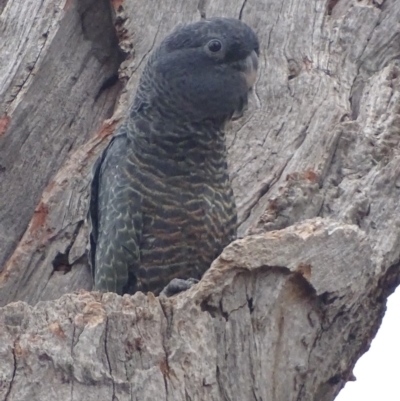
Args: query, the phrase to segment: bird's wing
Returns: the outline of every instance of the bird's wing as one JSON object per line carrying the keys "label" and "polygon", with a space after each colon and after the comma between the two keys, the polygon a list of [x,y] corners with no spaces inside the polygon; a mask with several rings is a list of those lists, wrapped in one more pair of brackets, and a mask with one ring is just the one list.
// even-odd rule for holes
{"label": "bird's wing", "polygon": [[129,145],[127,136],[122,129],[111,141],[94,167],[94,174],[91,186],[91,194],[89,214],[89,220],[91,224],[90,245],[90,258],[94,280],[94,289],[105,292],[115,292],[121,294],[129,291],[136,286],[136,274],[140,260],[140,253],[139,248],[142,224],[141,209],[141,197],[135,190],[135,177],[127,173],[126,167]]}

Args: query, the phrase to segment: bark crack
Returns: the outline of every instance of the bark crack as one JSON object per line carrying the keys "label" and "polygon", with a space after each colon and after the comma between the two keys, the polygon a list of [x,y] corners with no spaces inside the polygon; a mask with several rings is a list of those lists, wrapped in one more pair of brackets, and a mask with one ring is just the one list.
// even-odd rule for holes
{"label": "bark crack", "polygon": [[[247,299],[246,302],[242,305],[238,306],[237,308],[233,309],[227,313],[228,312],[224,312],[222,313],[226,313],[227,317],[226,321],[227,320],[229,320],[229,316],[230,317],[232,313],[244,308],[244,307],[248,307],[250,311],[249,305]],[[222,309],[222,304],[221,307]]]}
{"label": "bark crack", "polygon": [[255,114],[254,112],[253,112],[240,127],[239,129],[235,131],[233,139],[230,144],[227,148],[228,150],[232,148],[233,148],[237,139],[237,135],[246,127],[253,118]]}
{"label": "bark crack", "polygon": [[73,349],[74,345],[75,337],[76,328],[74,323],[72,321],[73,326],[73,330],[72,337],[71,345],[70,349],[71,357],[73,357]]}
{"label": "bark crack", "polygon": [[[20,85],[15,85],[15,87],[19,89],[18,90],[13,97],[12,100],[8,101],[10,106],[17,98],[27,82],[32,75],[32,73],[39,59],[43,49],[44,48],[48,38],[48,33],[51,26],[51,24],[47,27],[46,34],[41,35],[42,40],[42,44],[39,48],[39,50],[36,57],[34,61],[27,66],[28,74]],[[6,113],[9,109],[9,107],[6,107]],[[26,36],[29,37],[29,34]],[[43,0],[42,1],[41,3],[43,3]]]}
{"label": "bark crack", "polygon": [[243,12],[245,7],[248,0],[244,0],[243,2],[240,10],[238,19],[241,20],[242,20]]}
{"label": "bark crack", "polygon": [[166,306],[160,298],[159,298],[161,309],[163,313],[166,320],[167,327],[166,329],[166,333],[162,335],[162,345],[165,356],[165,360],[160,364],[160,369],[163,376],[165,390],[166,396],[166,400],[168,401],[169,390],[168,389],[168,381],[170,369],[169,364],[169,355],[166,342],[168,336],[169,336],[171,328],[173,316],[169,316],[169,314],[165,308]]}
{"label": "bark crack", "polygon": [[314,48],[314,38],[315,30],[316,20],[319,13],[318,12],[317,6],[318,0],[315,0],[314,5],[314,15],[312,27],[311,32],[311,47]]}
{"label": "bark crack", "polygon": [[109,355],[108,350],[108,327],[109,321],[108,317],[106,317],[105,326],[105,333],[104,346],[105,354],[107,361],[110,375],[112,383],[113,390],[112,401],[113,401],[116,399],[115,392],[115,383],[113,377],[112,369]]}
{"label": "bark crack", "polygon": [[[282,13],[284,5],[284,1],[281,2],[281,7],[277,15],[277,18],[275,22],[272,26],[269,32],[267,46],[267,48],[268,50],[270,46],[272,33],[274,29],[278,23],[280,19],[280,16]],[[264,57],[265,59],[265,56]]]}
{"label": "bark crack", "polygon": [[[251,325],[249,325],[249,329],[252,340],[253,345],[254,343],[254,348],[257,348],[257,342],[256,337],[254,331],[253,320],[251,316],[255,308],[253,301],[253,297],[249,295],[249,292],[252,293],[252,291],[250,291],[246,281],[245,285],[246,301],[249,312]],[[255,368],[251,350],[251,347],[249,347],[249,354],[250,372],[252,383],[252,394],[255,401],[259,401],[259,398],[256,393],[257,384],[257,380],[254,372],[254,368]],[[254,289],[254,278],[252,286]]]}
{"label": "bark crack", "polygon": [[206,0],[199,0],[197,8],[200,14],[201,19],[205,19],[206,17]]}
{"label": "bark crack", "polygon": [[154,36],[154,38],[152,44],[150,48],[143,56],[139,62],[136,68],[133,69],[132,75],[138,70],[143,62],[152,51],[156,43],[156,40],[160,31],[161,21],[160,21],[158,25],[156,33]]}
{"label": "bark crack", "polygon": [[15,351],[16,342],[15,341],[12,349],[13,361],[13,370],[11,380],[9,384],[9,387],[5,395],[4,401],[8,401],[11,393],[15,377],[16,374],[17,364],[16,356]]}
{"label": "bark crack", "polygon": [[216,371],[216,377],[221,396],[222,394],[223,400],[224,401],[229,401],[229,399],[227,395],[223,385],[222,383],[220,370],[218,365],[217,364]]}
{"label": "bark crack", "polygon": [[[73,351],[75,340],[76,327],[72,319],[70,319],[71,324],[72,322],[73,329],[71,343],[70,352],[72,360],[73,360],[73,357],[74,351]],[[74,379],[72,375],[71,380],[70,397],[71,401],[73,401],[74,383]]]}
{"label": "bark crack", "polygon": [[273,389],[272,390],[272,397],[273,401],[278,401],[276,392],[277,388],[277,377],[279,365],[279,357],[282,351],[282,342],[284,327],[284,315],[281,310],[279,312],[280,316],[278,326],[278,332],[277,336],[278,340],[275,349],[274,362],[274,366],[272,376]]}
{"label": "bark crack", "polygon": [[251,195],[247,201],[244,202],[248,205],[244,205],[241,209],[243,210],[242,215],[238,217],[238,227],[244,223],[247,220],[251,213],[253,208],[258,204],[260,200],[270,189],[281,177],[284,171],[294,155],[294,153],[288,157],[288,158],[278,171],[276,171],[272,178],[269,179],[265,182],[261,182],[259,187],[257,191]]}

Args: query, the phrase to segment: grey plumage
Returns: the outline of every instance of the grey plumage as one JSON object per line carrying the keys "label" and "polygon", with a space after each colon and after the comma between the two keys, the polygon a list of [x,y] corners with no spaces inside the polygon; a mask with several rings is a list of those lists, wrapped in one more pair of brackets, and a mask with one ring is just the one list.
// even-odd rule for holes
{"label": "grey plumage", "polygon": [[94,274],[95,290],[123,293],[133,293],[138,290],[158,293],[174,278],[186,279],[191,278],[199,279],[222,250],[236,236],[236,210],[227,171],[224,126],[234,113],[240,113],[247,102],[248,91],[254,83],[257,68],[258,40],[253,31],[242,22],[234,19],[217,18],[202,21],[179,28],[166,38],[150,57],[141,77],[133,106],[126,121],[118,130],[96,164],[92,181],[89,217],[92,228],[90,237],[91,261]]}

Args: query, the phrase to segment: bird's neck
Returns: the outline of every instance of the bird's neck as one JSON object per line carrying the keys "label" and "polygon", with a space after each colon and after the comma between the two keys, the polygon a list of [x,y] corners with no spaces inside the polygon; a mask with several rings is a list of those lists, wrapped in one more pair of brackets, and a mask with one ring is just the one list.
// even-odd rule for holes
{"label": "bird's neck", "polygon": [[225,123],[208,120],[200,122],[194,122],[176,118],[169,119],[164,116],[145,114],[138,114],[132,113],[127,123],[129,135],[133,146],[133,151],[140,157],[143,155],[152,155],[163,159],[174,160],[198,167],[205,164],[213,163],[213,160],[225,161],[226,157],[225,135],[224,130]]}

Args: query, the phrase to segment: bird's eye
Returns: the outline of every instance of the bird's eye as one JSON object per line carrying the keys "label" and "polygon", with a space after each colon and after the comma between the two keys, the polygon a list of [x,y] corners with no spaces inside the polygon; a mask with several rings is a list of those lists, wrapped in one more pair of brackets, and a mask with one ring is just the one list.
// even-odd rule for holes
{"label": "bird's eye", "polygon": [[221,50],[222,46],[222,44],[219,40],[215,39],[212,39],[208,44],[208,48],[211,52],[215,53]]}

